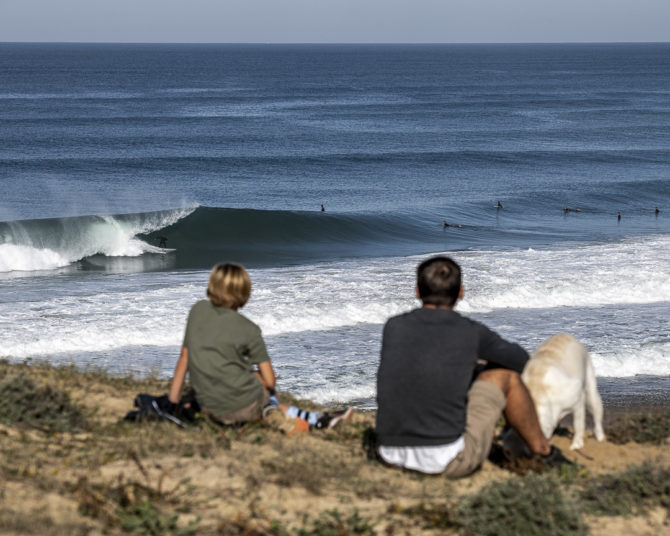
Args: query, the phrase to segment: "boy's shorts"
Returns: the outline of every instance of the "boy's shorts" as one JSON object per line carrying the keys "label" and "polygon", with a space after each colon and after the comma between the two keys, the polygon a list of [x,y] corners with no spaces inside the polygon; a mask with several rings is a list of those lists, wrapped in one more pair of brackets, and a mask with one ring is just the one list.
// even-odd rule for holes
{"label": "boy's shorts", "polygon": [[446,467],[443,474],[448,477],[455,478],[466,476],[474,472],[487,458],[491,448],[496,424],[507,402],[503,393],[498,387],[487,381],[477,380],[472,385],[468,394],[468,401],[466,413],[466,427],[463,436],[465,444],[464,448]]}
{"label": "boy's shorts", "polygon": [[218,419],[222,424],[229,425],[259,420],[261,418],[263,409],[268,403],[270,395],[269,391],[265,388],[262,388],[262,394],[253,403],[232,413],[223,416],[219,416]]}

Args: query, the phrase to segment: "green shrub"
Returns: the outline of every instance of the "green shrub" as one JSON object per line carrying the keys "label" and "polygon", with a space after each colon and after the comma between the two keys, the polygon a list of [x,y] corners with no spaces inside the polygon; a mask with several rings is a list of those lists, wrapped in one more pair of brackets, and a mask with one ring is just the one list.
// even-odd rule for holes
{"label": "green shrub", "polygon": [[457,509],[457,519],[463,527],[466,534],[481,536],[563,536],[577,536],[587,534],[587,528],[576,505],[563,495],[559,482],[552,476],[529,473],[522,477],[515,477],[488,485],[476,494],[466,498]]}
{"label": "green shrub", "polygon": [[630,415],[619,419],[607,427],[607,440],[616,444],[624,444],[631,441],[642,443],[663,444],[670,435],[670,413],[659,412],[642,415]]}
{"label": "green shrub", "polygon": [[299,529],[297,533],[300,536],[347,536],[352,535],[375,536],[374,523],[364,518],[360,517],[358,511],[354,511],[351,515],[345,518],[338,510],[330,510],[322,513],[320,517],[313,522],[313,526],[308,529]]}
{"label": "green shrub", "polygon": [[429,529],[452,529],[460,526],[455,520],[453,511],[445,504],[429,504],[421,503],[417,505],[399,510],[399,512],[413,519],[419,519],[422,523],[424,528]]}
{"label": "green shrub", "polygon": [[69,394],[48,385],[41,385],[35,382],[24,373],[7,376],[0,381],[0,422],[9,425],[20,423],[26,426],[50,432],[75,432],[84,430],[88,428],[87,421],[80,407],[72,402]]}
{"label": "green shrub", "polygon": [[664,506],[670,511],[670,468],[654,467],[648,463],[640,466],[632,467],[620,473],[600,476],[587,482],[580,494],[584,509],[588,512],[598,515],[628,515],[639,512],[645,513],[649,507]]}

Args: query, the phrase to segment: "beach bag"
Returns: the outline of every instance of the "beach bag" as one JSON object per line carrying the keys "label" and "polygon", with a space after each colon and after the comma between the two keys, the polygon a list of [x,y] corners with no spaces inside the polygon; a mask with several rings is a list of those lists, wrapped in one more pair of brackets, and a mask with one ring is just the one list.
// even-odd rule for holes
{"label": "beach bag", "polygon": [[167,395],[156,396],[144,393],[138,394],[134,399],[133,404],[137,409],[127,413],[123,420],[137,422],[145,420],[167,420],[181,427],[187,427],[195,423],[196,415],[200,410],[199,406],[192,391],[190,391],[176,404],[170,402]]}

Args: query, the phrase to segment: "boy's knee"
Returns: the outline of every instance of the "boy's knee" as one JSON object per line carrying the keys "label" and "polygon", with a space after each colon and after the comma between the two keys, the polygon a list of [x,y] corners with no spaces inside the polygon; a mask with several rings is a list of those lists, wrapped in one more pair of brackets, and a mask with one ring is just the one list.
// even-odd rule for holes
{"label": "boy's knee", "polygon": [[511,388],[522,381],[519,372],[507,369],[498,368],[494,369],[486,369],[477,376],[477,380],[485,381],[497,386],[504,394],[507,394]]}

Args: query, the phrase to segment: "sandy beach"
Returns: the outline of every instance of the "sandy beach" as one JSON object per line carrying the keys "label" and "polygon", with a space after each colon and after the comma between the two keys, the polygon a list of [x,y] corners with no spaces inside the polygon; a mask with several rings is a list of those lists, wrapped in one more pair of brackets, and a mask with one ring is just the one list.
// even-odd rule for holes
{"label": "sandy beach", "polygon": [[[0,363],[0,386],[5,402],[0,415],[0,534],[69,534],[244,534],[248,535],[325,534],[488,534],[469,513],[476,504],[479,517],[485,516],[487,500],[494,496],[504,497],[504,486],[522,486],[536,502],[558,492],[552,503],[561,502],[576,524],[567,532],[559,526],[542,529],[542,534],[670,534],[667,508],[670,498],[667,482],[649,496],[633,498],[626,515],[604,515],[591,506],[586,492],[605,498],[605,488],[614,488],[620,496],[630,479],[641,478],[647,483],[666,478],[670,469],[668,442],[667,406],[639,404],[625,412],[620,408],[607,418],[610,441],[599,443],[588,433],[584,449],[570,453],[570,429],[563,429],[551,441],[579,465],[575,469],[518,475],[489,461],[474,476],[456,481],[390,469],[368,458],[362,444],[374,420],[374,414],[357,412],[352,421],[333,430],[289,437],[281,431],[285,423],[258,423],[239,428],[219,428],[205,421],[186,430],[167,422],[121,422],[137,392],[162,393],[168,388],[165,381],[115,378],[99,372],[80,372],[72,368]],[[540,514],[540,521],[533,521],[518,502],[509,510],[511,518],[497,521],[497,534],[509,533],[521,521],[541,530],[543,504],[533,506]],[[643,414],[654,434],[642,442],[631,441],[627,436]],[[551,493],[533,492],[533,486],[547,486]],[[24,402],[39,412],[20,409]],[[546,518],[563,519],[555,513]],[[602,478],[615,478],[607,484]]]}

